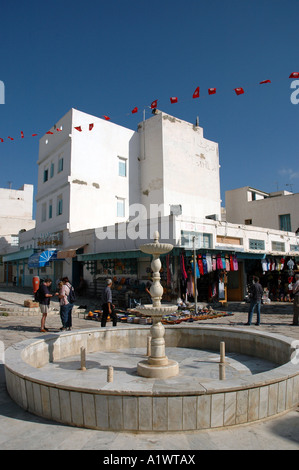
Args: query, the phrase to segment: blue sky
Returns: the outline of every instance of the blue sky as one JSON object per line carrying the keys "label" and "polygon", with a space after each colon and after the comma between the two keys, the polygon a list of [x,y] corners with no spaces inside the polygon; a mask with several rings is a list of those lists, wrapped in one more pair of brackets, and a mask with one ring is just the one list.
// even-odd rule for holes
{"label": "blue sky", "polygon": [[[112,122],[135,130],[143,117],[142,110],[158,98],[158,109],[192,123],[199,117],[200,126],[204,128],[204,137],[219,143],[221,187],[223,205],[226,190],[248,185],[268,192],[283,189],[299,192],[299,144],[298,140],[299,104],[291,103],[291,72],[299,72],[298,48],[299,44],[299,0],[110,0],[91,0],[87,2],[64,0],[47,2],[34,0],[7,2],[0,2],[0,79],[5,85],[5,104],[0,104],[0,137],[4,139],[0,144],[0,187],[8,187],[9,181],[16,190],[25,183],[37,185],[38,139],[72,107],[96,116],[109,115]],[[196,86],[200,86],[200,99],[191,99]],[[233,90],[243,86],[245,93],[238,97]],[[209,96],[207,89],[216,86],[217,94]],[[170,96],[178,96],[178,103],[170,104]],[[259,85],[259,81],[270,79],[272,84]],[[132,116],[131,111],[137,105],[140,111]],[[150,117],[150,111],[147,107],[146,117]]]}

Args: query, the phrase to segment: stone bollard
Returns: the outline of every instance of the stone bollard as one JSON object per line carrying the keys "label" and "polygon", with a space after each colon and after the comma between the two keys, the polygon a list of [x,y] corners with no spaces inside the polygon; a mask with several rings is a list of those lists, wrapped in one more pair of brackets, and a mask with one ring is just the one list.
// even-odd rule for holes
{"label": "stone bollard", "polygon": [[225,364],[223,363],[219,363],[219,380],[225,380]]}
{"label": "stone bollard", "polygon": [[224,342],[220,342],[220,355],[219,372],[219,380],[225,380],[225,344]]}
{"label": "stone bollard", "polygon": [[151,356],[151,336],[148,336],[147,339],[147,356]]}
{"label": "stone bollard", "polygon": [[82,347],[80,348],[81,356],[81,365],[80,370],[85,371],[86,371],[86,348]]}
{"label": "stone bollard", "polygon": [[220,363],[225,363],[225,342],[220,342]]}
{"label": "stone bollard", "polygon": [[107,382],[113,382],[113,368],[112,366],[108,366],[107,373]]}

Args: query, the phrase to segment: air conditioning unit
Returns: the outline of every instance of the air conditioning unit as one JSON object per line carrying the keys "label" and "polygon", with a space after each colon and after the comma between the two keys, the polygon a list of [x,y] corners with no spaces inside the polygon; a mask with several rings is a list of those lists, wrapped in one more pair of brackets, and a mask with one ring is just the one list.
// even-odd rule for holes
{"label": "air conditioning unit", "polygon": [[170,205],[170,215],[181,215],[182,213],[182,206],[180,205]]}
{"label": "air conditioning unit", "polygon": [[208,215],[204,217],[207,219],[218,221],[219,219],[219,215],[217,214],[211,214],[213,215]]}

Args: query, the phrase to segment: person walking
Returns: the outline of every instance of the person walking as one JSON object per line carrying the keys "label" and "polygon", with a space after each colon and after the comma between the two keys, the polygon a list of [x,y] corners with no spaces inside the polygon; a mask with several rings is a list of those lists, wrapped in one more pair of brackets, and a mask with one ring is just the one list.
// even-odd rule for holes
{"label": "person walking", "polygon": [[101,327],[105,327],[106,325],[108,314],[112,318],[113,326],[116,327],[117,325],[117,319],[116,315],[112,301],[112,293],[111,291],[112,281],[113,280],[109,279],[106,282],[106,287],[103,292],[102,297],[102,305],[103,311],[101,321]]}
{"label": "person walking", "polygon": [[73,305],[70,301],[70,294],[72,287],[67,276],[62,279],[62,285],[59,292],[60,306],[60,313],[62,325],[63,326],[59,329],[62,331],[67,330],[71,330],[72,324],[72,311]]}
{"label": "person walking", "polygon": [[293,303],[293,321],[292,325],[297,326],[298,326],[299,308],[299,274],[296,274],[295,277],[295,281],[297,281],[293,284],[293,288],[292,291],[294,296]]}
{"label": "person walking", "polygon": [[257,311],[257,320],[256,325],[259,326],[260,324],[260,314],[261,302],[263,293],[263,289],[260,283],[259,284],[259,279],[257,276],[253,276],[253,284],[250,290],[250,306],[248,314],[248,321],[245,325],[251,325],[254,309],[255,311],[255,307]]}
{"label": "person walking", "polygon": [[45,325],[50,304],[50,298],[54,296],[51,294],[50,289],[52,283],[51,279],[45,279],[39,288],[39,300],[40,308],[42,315],[41,323],[41,327],[40,331],[43,332],[47,332],[48,330],[45,326]]}

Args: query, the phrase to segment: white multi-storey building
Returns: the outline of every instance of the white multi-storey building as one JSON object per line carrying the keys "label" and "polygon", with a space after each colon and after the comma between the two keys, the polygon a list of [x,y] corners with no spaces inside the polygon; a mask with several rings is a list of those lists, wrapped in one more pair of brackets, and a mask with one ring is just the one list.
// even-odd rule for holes
{"label": "white multi-storey building", "polygon": [[[15,251],[19,244],[19,232],[29,230],[33,228],[35,224],[33,218],[33,185],[25,184],[23,187],[17,190],[8,188],[0,188],[0,253],[3,255]],[[11,270],[5,272],[1,263],[0,274],[0,281],[3,282],[6,276],[10,281],[12,275]]]}
{"label": "white multi-storey building", "polygon": [[[149,277],[149,262],[139,249],[140,245],[152,239],[154,230],[158,228],[161,233],[161,239],[169,241],[175,246],[171,256],[176,258],[173,266],[176,273],[175,282],[180,280],[179,270],[182,257],[192,256],[194,247],[197,254],[210,254],[217,256],[238,257],[239,269],[228,273],[228,290],[231,299],[243,299],[247,275],[261,268],[261,261],[267,256],[280,258],[288,256],[295,257],[298,251],[298,237],[292,232],[285,233],[275,227],[271,230],[239,220],[237,224],[233,224],[228,213],[227,222],[221,221],[220,177],[218,144],[205,138],[202,128],[155,110],[152,117],[139,123],[137,130],[133,131],[77,110],[72,109],[41,138],[38,162],[38,184],[36,200],[36,228],[20,235],[20,248],[27,250],[34,242],[34,248],[40,252],[29,258],[23,270],[22,285],[30,285],[33,275],[37,274],[55,279],[67,274],[76,285],[81,274],[89,281],[95,281],[95,277],[118,275],[145,279]],[[205,296],[209,295],[206,285],[215,285],[216,272],[204,273],[200,281],[205,288]],[[6,257],[7,262],[18,259]],[[252,266],[256,260],[260,265]]]}

